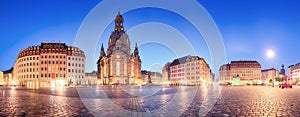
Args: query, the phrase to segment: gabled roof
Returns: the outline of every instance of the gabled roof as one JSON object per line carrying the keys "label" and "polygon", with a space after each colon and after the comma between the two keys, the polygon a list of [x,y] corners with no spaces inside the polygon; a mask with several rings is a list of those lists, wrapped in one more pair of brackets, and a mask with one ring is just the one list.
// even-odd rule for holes
{"label": "gabled roof", "polygon": [[185,57],[178,58],[174,60],[173,61],[170,65],[170,66],[174,66],[180,64],[184,64],[189,56],[183,56]]}

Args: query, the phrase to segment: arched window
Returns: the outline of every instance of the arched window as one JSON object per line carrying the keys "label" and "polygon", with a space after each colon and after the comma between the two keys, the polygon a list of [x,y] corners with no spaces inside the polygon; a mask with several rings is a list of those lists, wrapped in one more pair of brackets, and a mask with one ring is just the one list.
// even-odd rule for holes
{"label": "arched window", "polygon": [[124,63],[124,76],[127,76],[127,63]]}
{"label": "arched window", "polygon": [[116,75],[119,76],[120,74],[120,62],[117,62],[116,65]]}

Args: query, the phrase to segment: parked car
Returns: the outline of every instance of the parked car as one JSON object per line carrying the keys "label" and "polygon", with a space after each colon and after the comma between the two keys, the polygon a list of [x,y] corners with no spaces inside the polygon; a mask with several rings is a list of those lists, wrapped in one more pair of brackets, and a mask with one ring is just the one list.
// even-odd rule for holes
{"label": "parked car", "polygon": [[226,82],[218,84],[220,85],[227,86],[232,84],[229,82]]}
{"label": "parked car", "polygon": [[283,84],[279,84],[279,88],[283,88],[281,89],[288,88],[292,88],[292,85],[287,83],[281,83]]}

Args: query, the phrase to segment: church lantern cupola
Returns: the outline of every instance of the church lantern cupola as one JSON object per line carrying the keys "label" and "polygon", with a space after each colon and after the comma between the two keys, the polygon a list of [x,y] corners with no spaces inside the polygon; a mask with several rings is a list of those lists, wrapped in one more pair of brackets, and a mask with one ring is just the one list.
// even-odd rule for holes
{"label": "church lantern cupola", "polygon": [[123,24],[124,20],[121,14],[120,15],[120,11],[119,10],[118,14],[115,19],[115,29],[113,30],[120,32],[120,31],[124,31],[124,29]]}

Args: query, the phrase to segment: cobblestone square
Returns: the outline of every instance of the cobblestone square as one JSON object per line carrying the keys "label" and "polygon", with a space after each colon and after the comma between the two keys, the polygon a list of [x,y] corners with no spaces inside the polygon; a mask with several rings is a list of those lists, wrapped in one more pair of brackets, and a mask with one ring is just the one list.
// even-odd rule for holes
{"label": "cobblestone square", "polygon": [[127,87],[121,86],[99,86],[95,87],[80,87],[44,88],[34,89],[19,87],[0,87],[0,105],[0,116],[202,116],[203,113],[206,116],[300,116],[300,86],[295,86],[291,89],[281,89],[277,87],[263,86],[230,86],[218,87],[220,92],[215,92],[216,87],[209,86],[207,87],[202,86],[198,87],[190,86],[142,86],[131,86]]}

